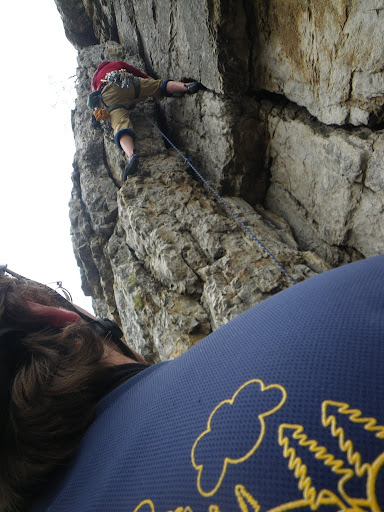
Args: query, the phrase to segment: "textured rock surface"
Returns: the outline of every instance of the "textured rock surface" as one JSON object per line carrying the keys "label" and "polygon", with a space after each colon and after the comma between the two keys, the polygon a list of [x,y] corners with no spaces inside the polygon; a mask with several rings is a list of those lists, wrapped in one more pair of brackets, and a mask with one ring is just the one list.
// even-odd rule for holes
{"label": "textured rock surface", "polygon": [[383,65],[384,59],[384,2],[380,0],[299,0],[258,0],[253,3],[256,23],[254,34],[256,44],[252,62],[253,68],[252,82],[256,88],[272,91],[285,96],[292,101],[307,108],[310,113],[326,124],[376,124],[383,119],[384,81]]}
{"label": "textured rock surface", "polygon": [[383,183],[384,140],[383,135],[364,128],[348,131],[338,128],[325,127],[312,119],[304,112],[297,113],[291,108],[274,108],[270,105],[263,105],[264,113],[267,120],[270,138],[271,174],[271,183],[266,198],[266,206],[285,217],[292,229],[295,237],[301,248],[315,251],[334,266],[344,262],[349,256],[353,259],[372,256],[384,252],[384,234],[383,211],[384,206]]}
{"label": "textured rock surface", "polygon": [[[383,46],[381,25],[384,7],[379,1],[250,0],[245,2],[136,0],[120,1],[55,0],[62,15],[68,37],[79,50],[78,97],[73,123],[77,149],[73,177],[74,186],[70,207],[73,243],[82,276],[84,291],[93,296],[96,312],[120,320],[129,341],[152,361],[176,356],[210,332],[248,308],[289,285],[286,276],[233,219],[207,188],[189,174],[187,165],[173,149],[169,149],[145,116],[156,122],[185,153],[189,153],[202,175],[225,197],[228,204],[297,281],[337,265],[383,252],[383,167],[384,137],[381,123],[383,97],[382,78]],[[113,143],[108,126],[102,131],[92,129],[86,103],[90,78],[101,60],[123,59],[157,77],[195,76],[210,90],[191,97],[147,101],[131,111],[140,159],[140,173],[123,184],[120,180],[125,158]]]}

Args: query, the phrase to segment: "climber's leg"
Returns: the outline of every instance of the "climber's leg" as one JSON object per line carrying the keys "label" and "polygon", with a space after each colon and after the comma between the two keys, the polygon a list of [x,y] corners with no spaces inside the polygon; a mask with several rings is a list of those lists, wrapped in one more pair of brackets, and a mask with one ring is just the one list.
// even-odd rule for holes
{"label": "climber's leg", "polygon": [[128,157],[128,162],[124,170],[122,180],[124,182],[128,175],[132,175],[135,174],[138,168],[138,159],[134,152],[134,140],[132,136],[127,133],[123,133],[120,137],[119,141],[121,147],[124,151]]}
{"label": "climber's leg", "polygon": [[124,128],[117,131],[115,135],[115,141],[118,146],[124,151],[128,158],[128,161],[125,167],[122,178],[123,183],[126,180],[127,176],[135,174],[138,169],[138,159],[134,152],[135,134],[131,129]]}
{"label": "climber's leg", "polygon": [[132,136],[125,132],[120,136],[119,140],[120,146],[126,154],[130,160],[134,152],[134,141]]}
{"label": "climber's leg", "polygon": [[110,117],[111,125],[114,131],[114,139],[117,146],[124,151],[128,158],[128,162],[123,172],[122,181],[124,182],[127,176],[130,175],[135,174],[138,168],[138,159],[134,152],[135,144],[135,135],[128,111],[125,109],[116,109],[111,112]]}
{"label": "climber's leg", "polygon": [[110,123],[114,133],[114,140],[117,146],[124,151],[129,158],[131,156],[134,150],[135,134],[128,110],[125,108],[116,108],[110,112]]}
{"label": "climber's leg", "polygon": [[159,99],[164,96],[161,92],[161,88],[164,80],[158,80],[150,78],[143,78],[139,77],[140,87],[140,92],[138,97],[138,101],[147,99],[151,97],[157,99]]}

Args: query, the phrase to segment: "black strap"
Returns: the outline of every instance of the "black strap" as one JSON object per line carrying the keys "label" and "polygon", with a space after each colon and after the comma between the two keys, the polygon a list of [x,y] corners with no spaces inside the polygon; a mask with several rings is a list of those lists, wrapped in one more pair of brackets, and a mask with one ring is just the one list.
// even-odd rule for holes
{"label": "black strap", "polygon": [[122,108],[127,110],[131,110],[133,107],[133,105],[132,105],[128,107],[124,105],[120,104],[117,104],[110,107],[107,107],[106,110],[110,113],[114,110]]}
{"label": "black strap", "polygon": [[[105,102],[102,97],[102,94],[101,97],[101,101],[104,105],[105,106],[108,113],[110,113],[114,110],[122,108],[127,110],[131,110],[134,106],[134,105],[127,106],[122,104],[116,104],[109,107]],[[131,83],[132,83],[134,87],[135,93],[134,99],[137,99],[139,96],[141,87],[139,78],[133,75],[132,74],[132,78]],[[105,86],[110,84],[106,84],[99,90],[101,91]]]}

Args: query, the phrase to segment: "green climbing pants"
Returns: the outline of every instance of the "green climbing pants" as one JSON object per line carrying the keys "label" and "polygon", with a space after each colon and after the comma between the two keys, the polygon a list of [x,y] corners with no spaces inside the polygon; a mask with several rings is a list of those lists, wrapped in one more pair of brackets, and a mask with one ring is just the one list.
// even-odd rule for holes
{"label": "green climbing pants", "polygon": [[102,92],[102,100],[109,108],[115,105],[124,105],[126,108],[118,108],[111,111],[109,115],[111,126],[114,132],[115,140],[116,144],[121,148],[119,141],[120,137],[125,133],[131,136],[135,140],[135,135],[132,123],[127,108],[134,104],[150,97],[158,99],[162,97],[161,87],[164,80],[157,80],[150,78],[138,78],[140,82],[140,90],[139,95],[135,98],[135,89],[132,84],[129,88],[122,88],[117,85],[111,84],[106,85]]}

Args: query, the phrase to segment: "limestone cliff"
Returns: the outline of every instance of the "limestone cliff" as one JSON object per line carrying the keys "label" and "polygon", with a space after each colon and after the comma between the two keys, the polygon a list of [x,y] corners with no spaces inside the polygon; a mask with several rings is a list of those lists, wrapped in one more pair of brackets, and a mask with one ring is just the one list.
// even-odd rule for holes
{"label": "limestone cliff", "polygon": [[[291,284],[288,279],[238,224],[207,187],[194,177],[183,159],[165,142],[148,120],[153,120],[183,152],[192,155],[194,165],[297,282],[328,268],[383,252],[384,154],[383,109],[384,87],[384,0],[103,0],[55,0],[63,19],[67,37],[79,51],[76,107],[72,118],[77,150],[74,162],[72,198],[70,204],[73,246],[80,269],[85,293],[92,296],[96,312],[119,320],[129,341],[151,361],[177,356],[223,323]],[[190,97],[146,101],[132,111],[140,160],[140,173],[121,184],[124,156],[114,144],[107,126],[101,131],[92,128],[86,103],[90,79],[100,60],[124,59],[157,78],[195,77],[209,89]]]}

